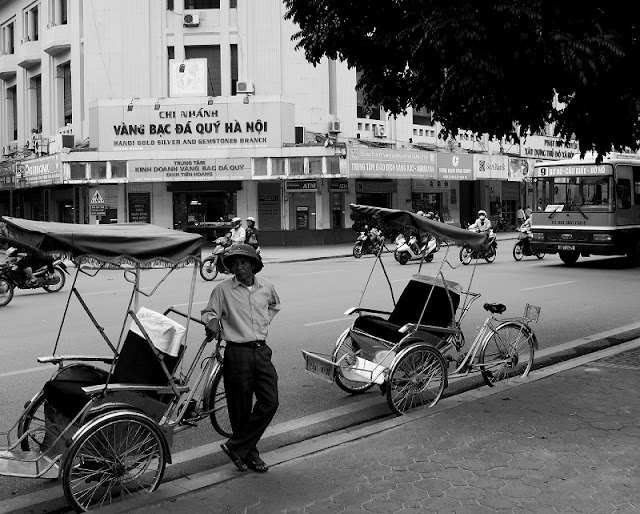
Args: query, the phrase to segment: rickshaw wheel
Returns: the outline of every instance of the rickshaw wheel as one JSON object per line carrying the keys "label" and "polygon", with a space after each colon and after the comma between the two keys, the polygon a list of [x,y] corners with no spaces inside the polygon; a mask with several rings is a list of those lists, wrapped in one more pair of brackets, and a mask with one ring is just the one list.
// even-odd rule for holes
{"label": "rickshaw wheel", "polygon": [[[337,365],[335,373],[335,381],[339,388],[348,393],[353,394],[358,394],[363,393],[371,388],[374,384],[374,382],[365,382],[353,381],[346,378],[342,373],[341,367]],[[339,360],[345,355],[354,355],[360,349],[355,346],[352,338],[348,335],[338,342],[332,356],[333,362],[337,362]]]}
{"label": "rickshaw wheel", "polygon": [[497,382],[527,376],[532,367],[534,356],[534,337],[530,329],[525,325],[513,321],[500,324],[495,330],[489,333],[482,346],[479,358],[479,362],[482,375],[487,385],[494,386]]}
{"label": "rickshaw wheel", "polygon": [[213,427],[217,433],[225,437],[232,437],[233,432],[227,407],[227,401],[225,392],[222,368],[220,367],[214,376],[209,398],[206,401],[205,410],[213,409],[210,415],[210,420]]}
{"label": "rickshaw wheel", "polygon": [[43,288],[48,292],[57,292],[61,290],[64,286],[66,281],[66,278],[63,271],[58,268],[54,268],[53,275],[58,278],[58,283],[49,285],[44,285]]}
{"label": "rickshaw wheel", "polygon": [[17,429],[18,438],[25,434],[28,430],[39,429],[20,442],[22,451],[40,451],[44,442],[45,432],[44,395],[41,390],[25,407],[25,411],[19,421]]}
{"label": "rickshaw wheel", "polygon": [[463,246],[460,251],[460,253],[459,258],[463,265],[467,265],[471,263],[472,257],[472,251],[469,247],[465,246]]}
{"label": "rickshaw wheel", "polygon": [[419,407],[427,408],[435,405],[439,400],[444,390],[446,383],[446,365],[441,353],[431,346],[423,344],[409,349],[391,368],[387,381],[386,390],[388,403],[393,412],[399,416],[409,410]]}
{"label": "rickshaw wheel", "polygon": [[211,281],[215,279],[218,273],[218,269],[214,258],[208,258],[203,260],[201,264],[200,270],[200,274],[203,279],[207,281]]}
{"label": "rickshaw wheel", "polygon": [[14,295],[14,290],[10,283],[4,278],[0,278],[0,307],[8,305],[11,301]]}
{"label": "rickshaw wheel", "polygon": [[65,497],[76,512],[83,512],[95,508],[100,508],[113,502],[125,500],[129,496],[154,491],[159,485],[164,473],[168,451],[168,446],[161,430],[155,422],[143,414],[130,411],[118,411],[109,413],[94,419],[80,429],[79,434],[72,443],[63,464],[62,479]]}

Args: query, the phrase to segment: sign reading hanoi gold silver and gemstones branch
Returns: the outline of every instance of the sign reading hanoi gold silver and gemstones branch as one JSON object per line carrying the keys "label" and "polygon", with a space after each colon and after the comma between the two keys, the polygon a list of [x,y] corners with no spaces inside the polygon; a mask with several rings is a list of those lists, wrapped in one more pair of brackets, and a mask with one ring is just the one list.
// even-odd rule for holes
{"label": "sign reading hanoi gold silver and gemstones branch", "polygon": [[237,179],[251,179],[251,158],[230,158],[228,159],[186,159],[164,160],[132,160],[127,163],[128,173],[128,181],[133,182],[160,182],[183,181],[203,181]]}
{"label": "sign reading hanoi gold silver and gemstones branch", "polygon": [[375,178],[436,178],[436,153],[428,151],[395,150],[380,148],[358,148],[350,148],[348,155],[349,162],[348,171],[350,177]]}
{"label": "sign reading hanoi gold silver and gemstones branch", "polygon": [[130,104],[109,100],[96,101],[90,108],[90,127],[93,145],[100,151],[182,151],[228,149],[280,148],[283,143],[295,142],[294,105],[282,102],[260,102],[253,98],[250,103],[234,102],[226,103],[217,99],[209,106],[206,99],[197,99],[188,104],[186,99],[132,100]]}

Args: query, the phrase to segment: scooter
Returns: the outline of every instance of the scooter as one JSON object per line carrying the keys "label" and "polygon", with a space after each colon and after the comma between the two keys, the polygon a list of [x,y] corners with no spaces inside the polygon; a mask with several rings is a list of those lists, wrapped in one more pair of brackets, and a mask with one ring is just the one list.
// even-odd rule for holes
{"label": "scooter", "polygon": [[404,265],[411,260],[422,259],[423,255],[426,262],[433,262],[434,254],[437,250],[437,239],[429,235],[427,241],[420,245],[418,243],[417,237],[414,235],[410,236],[408,242],[403,234],[399,234],[396,240],[396,248],[394,251],[394,257],[400,264]]}
{"label": "scooter", "polygon": [[67,268],[62,259],[56,259],[49,264],[44,264],[32,273],[31,280],[18,266],[19,257],[10,257],[0,264],[0,307],[6,306],[13,298],[15,288],[22,289],[37,289],[42,288],[48,292],[58,292],[64,287],[66,280],[65,273],[68,273]]}
{"label": "scooter", "polygon": [[200,269],[200,274],[203,279],[207,281],[212,281],[217,277],[218,273],[228,274],[231,272],[224,266],[222,258],[227,249],[232,245],[230,238],[228,236],[224,236],[218,238],[214,241],[216,245],[213,251],[212,255],[202,261]]}
{"label": "scooter", "polygon": [[[474,259],[485,259],[487,263],[491,263],[495,260],[497,253],[497,242],[495,233],[490,229],[489,234],[488,242],[480,247],[474,249],[467,243],[464,244],[460,251],[459,258],[463,265],[467,265]],[[470,231],[478,231],[471,227]]]}
{"label": "scooter", "polygon": [[[364,254],[370,254],[378,255],[383,247],[384,241],[384,237],[382,233],[376,229],[372,229],[368,231],[361,231],[355,242],[353,250],[353,255],[355,258],[359,258]],[[373,237],[374,242],[371,241]]]}
{"label": "scooter", "polygon": [[532,252],[530,242],[532,235],[530,228],[523,228],[519,228],[518,240],[515,244],[513,250],[513,256],[516,261],[522,260],[523,256],[531,256],[535,255],[539,259],[544,258],[545,254],[544,252],[538,252],[536,253]]}

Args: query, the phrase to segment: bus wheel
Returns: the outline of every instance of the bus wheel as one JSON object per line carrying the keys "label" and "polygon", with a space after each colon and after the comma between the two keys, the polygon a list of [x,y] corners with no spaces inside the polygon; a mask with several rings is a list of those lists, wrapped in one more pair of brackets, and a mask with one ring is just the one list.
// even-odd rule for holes
{"label": "bus wheel", "polygon": [[559,252],[560,259],[561,259],[563,263],[569,266],[574,265],[577,261],[579,257],[579,252],[571,251],[563,251]]}

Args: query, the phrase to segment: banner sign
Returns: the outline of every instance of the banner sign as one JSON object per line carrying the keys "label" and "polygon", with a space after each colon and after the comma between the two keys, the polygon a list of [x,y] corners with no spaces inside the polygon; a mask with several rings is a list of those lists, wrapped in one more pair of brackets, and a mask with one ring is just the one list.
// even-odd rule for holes
{"label": "banner sign", "polygon": [[[293,104],[278,102],[258,102],[254,97],[248,105],[238,102],[225,103],[217,101],[210,106],[206,101],[180,105],[180,99],[166,99],[140,101],[134,100],[129,104],[106,100],[98,101],[90,107],[91,144],[101,151],[176,151],[233,149],[280,148],[282,143],[295,142]],[[165,102],[173,100],[174,104]]]}
{"label": "banner sign", "polygon": [[128,178],[129,182],[160,182],[183,181],[207,181],[214,180],[251,179],[251,158],[229,158],[227,159],[186,159],[164,160],[133,160],[127,162]]}
{"label": "banner sign", "polygon": [[23,161],[19,163],[18,172],[18,181],[25,178],[26,182],[25,187],[48,186],[48,185],[59,184],[62,182],[62,167],[59,154],[55,154],[57,155],[44,157]]}
{"label": "banner sign", "polygon": [[138,223],[151,223],[151,192],[128,192],[128,212],[129,222]]}
{"label": "banner sign", "polygon": [[473,172],[472,174],[473,160],[471,154],[445,153],[442,152],[437,154],[438,179],[443,180],[473,180]]}
{"label": "banner sign", "polygon": [[503,155],[479,155],[474,155],[473,164],[474,162],[474,173],[475,179],[484,179],[489,180],[494,179],[503,180],[507,180],[508,176],[508,158]]}
{"label": "banner sign", "polygon": [[348,173],[350,177],[375,178],[426,178],[436,178],[436,153],[428,151],[412,151],[394,150],[383,148],[358,148],[350,148],[348,156],[349,160]]}
{"label": "banner sign", "polygon": [[522,139],[521,143],[522,151],[521,155],[525,157],[541,159],[554,159],[552,160],[569,159],[579,153],[579,146],[578,142],[574,140],[566,141],[558,137],[544,136],[530,136]]}
{"label": "banner sign", "polygon": [[286,181],[285,187],[286,191],[317,191],[318,185],[317,180],[298,180],[296,181]]}

